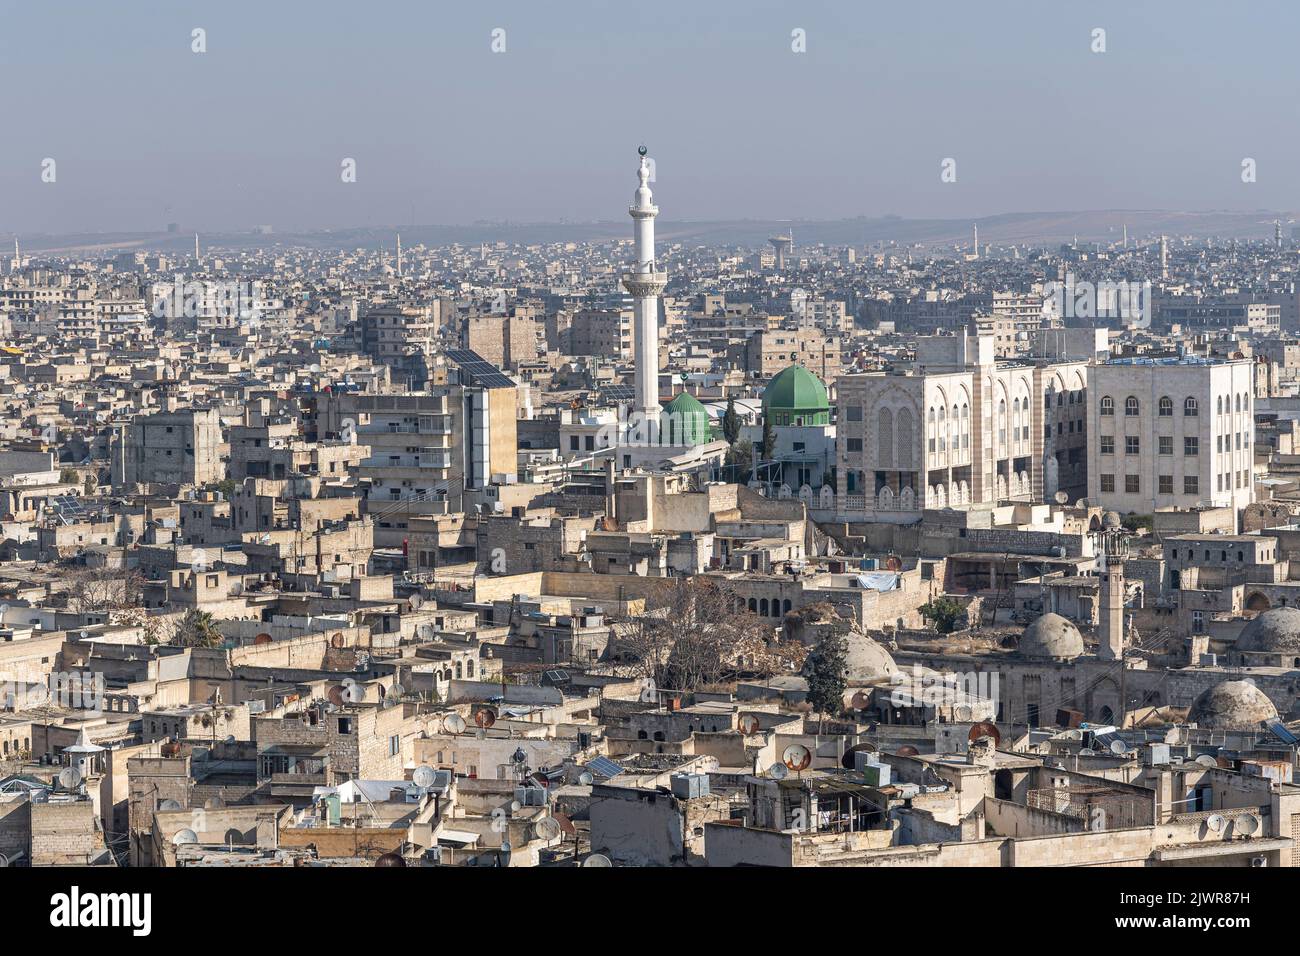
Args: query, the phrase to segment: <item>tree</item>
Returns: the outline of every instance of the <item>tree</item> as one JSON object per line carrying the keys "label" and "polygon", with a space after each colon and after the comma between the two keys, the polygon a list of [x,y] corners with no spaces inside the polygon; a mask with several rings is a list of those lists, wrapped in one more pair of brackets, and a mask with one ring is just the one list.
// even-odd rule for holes
{"label": "tree", "polygon": [[194,609],[190,609],[180,623],[171,642],[174,646],[205,648],[213,648],[221,646],[224,642],[224,637],[217,629],[211,613]]}
{"label": "tree", "polygon": [[761,631],[762,623],[755,614],[749,612],[729,584],[704,577],[684,577],[676,580],[672,588],[655,602],[657,606],[620,627],[619,644],[625,656],[635,662],[637,672],[659,689],[689,690],[721,683],[734,678],[741,669],[740,660],[753,635]]}
{"label": "tree", "polygon": [[828,713],[837,715],[843,710],[843,698],[847,685],[847,665],[848,645],[846,635],[840,629],[831,629],[824,633],[805,661],[804,672],[808,685],[808,701],[823,717]]}
{"label": "tree", "polygon": [[931,622],[939,633],[944,634],[950,633],[954,630],[957,620],[964,614],[965,610],[961,604],[953,599],[946,596],[942,596],[922,605],[917,609],[923,618]]}
{"label": "tree", "polygon": [[126,571],[105,567],[89,567],[73,569],[64,578],[68,609],[79,614],[89,614],[109,616],[110,612],[119,611],[139,606],[140,596],[146,582],[141,574],[136,570]]}
{"label": "tree", "polygon": [[734,469],[738,483],[743,483],[748,480],[747,474],[752,467],[754,450],[751,442],[747,440],[739,440],[733,444],[726,454],[726,465]]}
{"label": "tree", "polygon": [[765,414],[764,417],[761,448],[761,459],[765,461],[772,461],[775,451],[775,435],[769,418]]}
{"label": "tree", "polygon": [[722,428],[724,437],[729,444],[734,445],[739,437],[741,424],[740,419],[735,409],[734,397],[729,396],[726,411],[723,418]]}

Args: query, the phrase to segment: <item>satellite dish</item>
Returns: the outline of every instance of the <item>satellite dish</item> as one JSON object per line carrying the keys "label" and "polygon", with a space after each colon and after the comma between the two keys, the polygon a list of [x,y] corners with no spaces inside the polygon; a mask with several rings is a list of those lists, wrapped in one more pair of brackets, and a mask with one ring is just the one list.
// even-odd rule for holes
{"label": "satellite dish", "polygon": [[327,690],[327,698],[330,703],[336,706],[342,705],[345,700],[345,693],[346,689],[344,685],[334,685]]}
{"label": "satellite dish", "polygon": [[853,694],[850,703],[852,708],[858,710],[864,710],[869,706],[870,700],[870,695],[863,691],[858,691]]}
{"label": "satellite dish", "polygon": [[336,649],[340,649],[344,647],[345,641],[343,634],[340,632],[331,636],[330,641],[331,646]]}
{"label": "satellite dish", "polygon": [[1069,502],[1069,496],[1067,492],[1060,490],[1055,493],[1054,499],[1057,504],[1064,505]]}
{"label": "satellite dish", "polygon": [[422,789],[428,789],[435,785],[436,778],[436,774],[433,769],[422,764],[413,771],[412,779],[416,786]]}
{"label": "satellite dish", "polygon": [[493,726],[497,719],[496,713],[489,707],[481,707],[475,711],[474,720],[478,727],[485,730]]}
{"label": "satellite dish", "polygon": [[990,737],[994,742],[995,748],[1000,742],[1001,736],[996,724],[991,721],[983,721],[972,725],[968,734],[968,742],[973,742],[983,737]]}
{"label": "satellite dish", "polygon": [[578,783],[583,786],[590,786],[594,781],[594,777],[592,773],[588,771],[583,771],[578,778]]}
{"label": "satellite dish", "polygon": [[612,867],[612,863],[608,857],[602,854],[592,854],[582,863],[583,867],[592,867],[605,868]]}
{"label": "satellite dish", "polygon": [[225,808],[225,801],[218,795],[210,798],[205,801],[204,806],[204,810],[215,810]]}
{"label": "satellite dish", "polygon": [[972,719],[973,713],[972,707],[968,704],[956,704],[953,709],[954,718],[958,721],[964,722]]}
{"label": "satellite dish", "polygon": [[746,715],[741,717],[738,723],[739,730],[743,735],[750,736],[757,733],[761,727],[761,723],[758,717],[754,715]]}
{"label": "satellite dish", "polygon": [[352,704],[363,702],[366,696],[365,688],[361,685],[350,679],[344,681],[342,696],[344,702]]}
{"label": "satellite dish", "polygon": [[158,807],[158,810],[162,812],[171,812],[181,810],[183,809],[182,805],[177,801],[173,799],[166,799],[161,802]]}
{"label": "satellite dish", "polygon": [[406,867],[406,862],[400,855],[393,853],[386,853],[376,859],[374,866],[378,868],[401,867]]}
{"label": "satellite dish", "polygon": [[1206,818],[1205,823],[1209,830],[1218,833],[1224,829],[1226,822],[1225,818],[1221,815],[1216,813]]}
{"label": "satellite dish", "polygon": [[1210,768],[1214,768],[1218,766],[1216,759],[1212,756],[1207,754],[1201,754],[1195,758],[1195,762],[1202,767]]}
{"label": "satellite dish", "polygon": [[266,645],[272,643],[273,639],[271,635],[268,633],[263,632],[258,634],[254,639],[254,645]]}
{"label": "satellite dish", "polygon": [[533,828],[535,837],[540,840],[548,842],[555,839],[560,836],[562,829],[560,823],[552,817],[547,817],[538,821]]}
{"label": "satellite dish", "polygon": [[172,838],[172,842],[175,846],[197,844],[199,840],[198,836],[193,829],[186,828],[177,832]]}
{"label": "satellite dish", "polygon": [[1234,830],[1240,831],[1244,836],[1250,836],[1256,833],[1260,828],[1260,821],[1258,817],[1253,814],[1247,814],[1237,818],[1234,822]]}
{"label": "satellite dish", "polygon": [[855,769],[855,754],[861,752],[868,753],[875,752],[877,748],[873,744],[867,743],[859,743],[849,747],[841,757],[841,766],[845,769],[851,770]]}
{"label": "satellite dish", "polygon": [[1116,739],[1110,743],[1110,750],[1117,755],[1126,755],[1129,751],[1129,745],[1121,739]]}
{"label": "satellite dish", "polygon": [[8,867],[9,861],[8,857],[4,854],[0,853],[0,868],[4,868]]}
{"label": "satellite dish", "polygon": [[418,610],[422,605],[424,603],[423,598],[419,593],[413,593],[409,599],[409,604],[412,610]]}
{"label": "satellite dish", "polygon": [[443,722],[443,728],[444,732],[456,735],[463,733],[466,728],[466,722],[461,715],[454,713],[446,717]]}
{"label": "satellite dish", "polygon": [[1174,744],[1178,743],[1179,737],[1179,733],[1177,728],[1172,727],[1164,734],[1164,742],[1167,744]]}
{"label": "satellite dish", "polygon": [[812,757],[811,751],[805,746],[798,744],[793,744],[784,749],[781,760],[788,769],[798,771],[806,769],[811,765]]}
{"label": "satellite dish", "polygon": [[223,838],[223,842],[230,846],[241,844],[244,840],[244,835],[239,829],[231,828],[226,831]]}
{"label": "satellite dish", "polygon": [[82,775],[77,768],[69,766],[61,770],[58,775],[58,780],[61,787],[66,790],[74,790],[82,783]]}
{"label": "satellite dish", "polygon": [[776,762],[768,770],[769,777],[778,781],[785,779],[789,772],[784,763]]}
{"label": "satellite dish", "polygon": [[224,739],[224,743],[228,745],[236,744],[237,740],[234,734],[228,736]]}

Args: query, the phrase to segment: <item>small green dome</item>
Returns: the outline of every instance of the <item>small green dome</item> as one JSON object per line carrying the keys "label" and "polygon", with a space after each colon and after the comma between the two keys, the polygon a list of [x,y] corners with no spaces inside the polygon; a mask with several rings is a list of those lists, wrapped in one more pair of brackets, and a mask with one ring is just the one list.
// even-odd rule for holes
{"label": "small green dome", "polygon": [[819,378],[802,366],[794,365],[784,369],[772,378],[762,393],[762,402],[765,416],[769,417],[774,425],[820,425],[829,424],[829,403],[826,388]]}
{"label": "small green dome", "polygon": [[660,427],[661,441],[669,445],[696,445],[705,443],[711,440],[711,433],[708,413],[704,406],[692,395],[682,391],[663,408]]}

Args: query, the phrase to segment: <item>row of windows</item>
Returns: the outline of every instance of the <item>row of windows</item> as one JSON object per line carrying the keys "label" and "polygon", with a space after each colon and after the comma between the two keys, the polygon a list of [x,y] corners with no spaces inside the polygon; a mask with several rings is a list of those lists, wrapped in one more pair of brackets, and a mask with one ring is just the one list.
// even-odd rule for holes
{"label": "row of windows", "polygon": [[[1113,455],[1115,451],[1115,436],[1104,435],[1099,437],[1099,452],[1103,455]],[[1199,437],[1192,436],[1183,438],[1185,456],[1197,456],[1199,452]],[[1125,436],[1125,455],[1140,455],[1140,436]],[[1158,455],[1173,455],[1173,438],[1169,436],[1158,436]]]}
{"label": "row of windows", "polygon": [[[1196,398],[1189,396],[1183,401],[1183,416],[1192,417],[1199,415],[1199,404]],[[1125,416],[1134,417],[1140,415],[1140,402],[1135,396],[1128,396],[1125,400]],[[1102,396],[1099,411],[1102,416],[1113,416],[1115,412],[1115,403],[1113,398],[1109,396]],[[1159,415],[1164,416],[1172,416],[1174,408],[1173,400],[1167,396],[1159,399],[1158,405]]]}
{"label": "row of windows", "polygon": [[[1233,396],[1218,396],[1216,404],[1217,414],[1222,415],[1235,411],[1239,413],[1249,410],[1249,394],[1244,392]],[[1158,414],[1164,418],[1174,415],[1174,401],[1165,395],[1158,400]],[[1124,402],[1125,416],[1138,416],[1140,412],[1140,401],[1134,396],[1128,396]],[[1199,403],[1194,397],[1188,396],[1183,403],[1183,414],[1190,417],[1199,415]],[[1100,414],[1104,416],[1114,415],[1115,405],[1113,398],[1104,395],[1100,401]]]}
{"label": "row of windows", "polygon": [[[1199,477],[1194,475],[1184,476],[1183,483],[1183,495],[1194,495],[1199,494]],[[1158,477],[1158,494],[1174,495],[1174,476],[1162,475]],[[1137,494],[1141,492],[1141,481],[1139,475],[1129,474],[1124,476],[1125,480],[1125,492],[1131,494]],[[1100,491],[1104,493],[1114,493],[1116,484],[1114,474],[1100,474]]]}

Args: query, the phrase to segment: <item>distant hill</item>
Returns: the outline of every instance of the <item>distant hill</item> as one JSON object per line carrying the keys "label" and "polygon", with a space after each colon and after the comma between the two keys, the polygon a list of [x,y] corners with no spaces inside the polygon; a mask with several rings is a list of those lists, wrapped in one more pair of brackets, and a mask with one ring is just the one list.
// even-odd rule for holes
{"label": "distant hill", "polygon": [[[821,221],[781,220],[686,221],[661,218],[656,225],[660,242],[723,246],[762,247],[771,235],[792,231],[796,246],[816,244],[864,246],[880,242],[929,246],[970,245],[973,224],[978,224],[981,243],[1049,245],[1072,241],[1109,243],[1119,240],[1126,224],[1130,242],[1148,242],[1163,234],[1175,238],[1267,239],[1273,237],[1273,220],[1281,219],[1289,236],[1292,213],[1267,211],[1245,212],[1211,211],[1113,210],[1099,211],[1012,213],[966,220],[884,217]],[[404,246],[493,243],[595,242],[631,239],[630,221],[605,221],[586,223],[487,223],[344,229],[303,233],[202,233],[202,246],[240,249],[278,246],[306,246],[327,249],[393,247],[395,234],[400,231]],[[56,236],[22,236],[24,250],[60,253],[145,249],[184,254],[193,247],[193,233],[105,233]]]}

